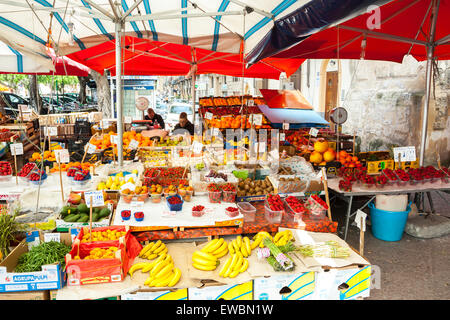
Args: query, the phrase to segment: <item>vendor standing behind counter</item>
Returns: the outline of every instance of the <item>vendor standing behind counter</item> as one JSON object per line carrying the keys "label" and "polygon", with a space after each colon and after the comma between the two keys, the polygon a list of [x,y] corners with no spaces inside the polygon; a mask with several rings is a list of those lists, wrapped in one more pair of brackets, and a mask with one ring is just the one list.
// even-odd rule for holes
{"label": "vendor standing behind counter", "polygon": [[150,107],[147,111],[147,115],[145,115],[144,120],[153,121],[153,124],[147,124],[147,126],[149,129],[156,128],[156,124],[157,125],[162,129],[165,129],[165,124],[163,119],[161,115],[155,113],[153,109],[151,108]]}
{"label": "vendor standing behind counter", "polygon": [[179,123],[175,126],[173,131],[171,132],[175,133],[178,130],[183,129],[187,130],[190,134],[192,137],[194,134],[194,126],[188,119],[186,112],[181,112],[179,118]]}

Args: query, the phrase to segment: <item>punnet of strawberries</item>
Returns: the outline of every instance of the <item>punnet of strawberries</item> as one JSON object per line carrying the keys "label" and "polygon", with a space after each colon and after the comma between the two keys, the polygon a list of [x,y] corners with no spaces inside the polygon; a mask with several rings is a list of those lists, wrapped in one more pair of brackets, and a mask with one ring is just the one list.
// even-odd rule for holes
{"label": "punnet of strawberries", "polygon": [[227,207],[225,210],[226,214],[231,217],[235,217],[239,215],[239,209],[234,207]]}
{"label": "punnet of strawberries", "polygon": [[204,211],[205,207],[201,205],[197,205],[192,208],[192,216],[196,217],[200,217],[205,213]]}
{"label": "punnet of strawberries", "polygon": [[376,177],[376,181],[377,185],[383,186],[387,184],[388,180],[387,177],[381,174],[382,175],[380,175]]}
{"label": "punnet of strawberries", "polygon": [[32,170],[36,168],[36,164],[33,162],[28,162],[28,163],[24,165],[18,174],[19,177],[24,177],[28,176],[28,175]]}
{"label": "punnet of strawberries", "polygon": [[135,218],[140,219],[144,218],[144,213],[141,211],[137,212],[135,212],[134,215]]}
{"label": "punnet of strawberries", "polygon": [[266,198],[266,201],[268,206],[270,210],[275,211],[284,211],[284,206],[280,196],[277,194],[271,194],[269,193]]}
{"label": "punnet of strawberries", "polygon": [[347,192],[351,192],[352,190],[352,182],[350,180],[344,179],[339,181],[339,189],[342,191]]}
{"label": "punnet of strawberries", "polygon": [[183,202],[182,201],[178,196],[173,196],[169,198],[168,201],[171,205],[179,204]]}
{"label": "punnet of strawberries", "polygon": [[28,178],[31,181],[41,181],[46,179],[47,177],[47,175],[45,171],[41,170],[36,170],[32,172]]}
{"label": "punnet of strawberries", "polygon": [[74,175],[74,180],[77,181],[85,181],[90,179],[91,178],[89,170],[82,170],[78,172]]}
{"label": "punnet of strawberries", "polygon": [[307,210],[304,205],[304,203],[297,198],[293,196],[289,196],[285,198],[285,200],[286,202],[292,210],[296,213],[306,213],[307,211]]}
{"label": "punnet of strawberries", "polygon": [[7,161],[0,161],[0,176],[5,176],[12,175],[12,169],[11,164]]}
{"label": "punnet of strawberries", "polygon": [[406,182],[410,181],[410,177],[407,172],[406,172],[402,169],[397,169],[394,171],[397,176],[401,181]]}
{"label": "punnet of strawberries", "polygon": [[395,173],[392,169],[386,168],[382,170],[382,174],[383,174],[391,181],[397,181],[398,179],[397,175]]}
{"label": "punnet of strawberries", "polygon": [[82,167],[80,166],[72,166],[72,167],[68,169],[67,174],[68,177],[74,177],[77,172],[79,172],[83,171]]}

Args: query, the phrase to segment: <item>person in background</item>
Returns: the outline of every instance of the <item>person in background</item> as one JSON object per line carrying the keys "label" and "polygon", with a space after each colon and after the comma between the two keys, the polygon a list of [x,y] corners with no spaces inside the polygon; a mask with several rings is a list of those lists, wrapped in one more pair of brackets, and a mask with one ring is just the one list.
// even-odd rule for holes
{"label": "person in background", "polygon": [[[165,129],[165,124],[163,119],[161,115],[155,113],[153,109],[151,108],[150,107],[147,111],[147,115],[144,118],[144,120],[149,120],[153,121],[153,126],[159,125],[160,129]],[[152,125],[147,125],[150,126]]]}
{"label": "person in background", "polygon": [[175,126],[173,131],[171,132],[175,132],[178,129],[183,129],[187,130],[190,134],[192,137],[194,134],[194,126],[188,119],[186,112],[181,112],[179,118],[179,123]]}

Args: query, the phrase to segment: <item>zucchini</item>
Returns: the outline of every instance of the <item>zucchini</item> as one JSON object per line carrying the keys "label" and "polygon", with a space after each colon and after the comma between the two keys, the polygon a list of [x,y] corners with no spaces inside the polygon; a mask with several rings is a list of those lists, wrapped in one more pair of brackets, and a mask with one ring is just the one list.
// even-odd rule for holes
{"label": "zucchini", "polygon": [[78,220],[81,216],[81,214],[71,214],[67,216],[64,221],[69,222],[74,222]]}

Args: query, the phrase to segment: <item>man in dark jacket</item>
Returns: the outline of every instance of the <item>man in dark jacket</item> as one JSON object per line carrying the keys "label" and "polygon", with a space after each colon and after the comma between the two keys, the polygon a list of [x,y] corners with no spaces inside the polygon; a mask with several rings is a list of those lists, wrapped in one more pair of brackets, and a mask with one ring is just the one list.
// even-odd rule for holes
{"label": "man in dark jacket", "polygon": [[194,126],[188,119],[186,112],[181,112],[179,118],[179,122],[174,128],[173,132],[174,132],[178,129],[184,129],[188,131],[193,137],[194,133]]}
{"label": "man in dark jacket", "polygon": [[161,115],[155,113],[153,109],[151,108],[150,107],[147,111],[147,115],[144,118],[144,120],[149,120],[153,121],[153,126],[154,126],[158,125],[161,129],[165,129],[165,124],[163,119]]}

